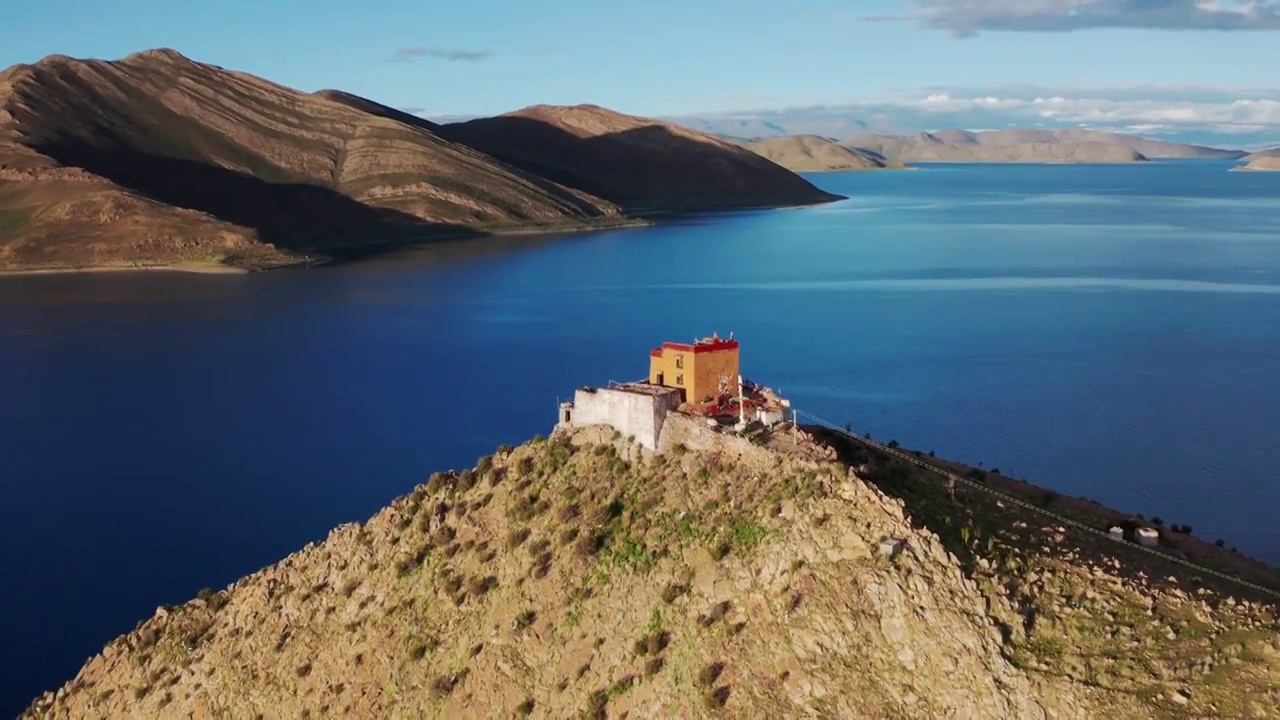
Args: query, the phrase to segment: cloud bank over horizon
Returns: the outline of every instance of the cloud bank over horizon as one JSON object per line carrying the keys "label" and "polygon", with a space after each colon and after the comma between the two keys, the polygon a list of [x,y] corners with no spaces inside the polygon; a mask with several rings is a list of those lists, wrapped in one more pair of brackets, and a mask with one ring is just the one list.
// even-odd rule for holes
{"label": "cloud bank over horizon", "polygon": [[732,135],[753,136],[811,133],[840,139],[872,132],[903,134],[942,129],[992,130],[1012,127],[1049,129],[1081,127],[1144,135],[1175,141],[1247,149],[1280,145],[1280,88],[1238,89],[1145,86],[1124,88],[1060,88],[1029,86],[936,87],[896,93],[876,99],[834,104],[813,104],[758,110],[723,110],[670,117],[700,129]]}
{"label": "cloud bank over horizon", "polygon": [[1102,29],[1199,30],[1235,31],[1280,31],[1280,0],[906,0],[915,12],[899,15],[863,17],[867,21],[913,21],[926,28],[950,31],[955,37],[970,37],[983,32],[1067,32]]}

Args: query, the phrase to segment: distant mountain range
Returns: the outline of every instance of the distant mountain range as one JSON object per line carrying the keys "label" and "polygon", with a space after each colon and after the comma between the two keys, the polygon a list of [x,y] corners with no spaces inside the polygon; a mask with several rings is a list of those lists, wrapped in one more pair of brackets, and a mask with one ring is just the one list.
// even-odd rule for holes
{"label": "distant mountain range", "polygon": [[868,133],[909,133],[911,129],[890,123],[874,123],[842,115],[827,116],[807,114],[803,119],[793,120],[781,113],[769,116],[747,117],[718,116],[710,117],[663,117],[668,121],[718,136],[758,140],[776,137],[801,136],[814,136],[826,138],[846,138]]}
{"label": "distant mountain range", "polygon": [[739,141],[745,147],[782,166],[797,172],[815,172],[882,169],[887,166],[881,156],[868,150],[849,147],[812,134],[764,139],[755,141]]}
{"label": "distant mountain range", "polygon": [[801,172],[856,169],[934,162],[1099,163],[1126,163],[1171,158],[1202,158],[1235,159],[1246,157],[1244,152],[1168,142],[1115,133],[1078,129],[1056,130],[1018,129],[981,132],[950,130],[909,135],[863,134],[840,141],[811,135],[742,140],[743,145],[793,170]]}
{"label": "distant mountain range", "polygon": [[[1045,88],[1006,88],[999,99],[972,90],[956,89],[953,95],[942,94],[923,98],[878,101],[871,99],[840,104],[801,105],[769,109],[745,109],[689,115],[667,115],[665,120],[711,134],[756,140],[774,137],[812,135],[841,141],[861,135],[913,136],[919,133],[955,128],[978,132],[1023,128],[1031,130],[1091,130],[1133,135],[1186,144],[1251,151],[1280,146],[1276,126],[1262,125],[1247,127],[1187,122],[1093,118],[1091,124],[1078,112],[1039,112],[1037,102],[1053,103],[1057,100],[1041,93]],[[1162,94],[1160,102],[1173,102],[1175,97]],[[1062,103],[1071,107],[1075,101],[1063,97]]]}
{"label": "distant mountain range", "polygon": [[55,56],[0,72],[0,270],[189,265],[259,267],[373,252],[409,242],[510,231],[590,228],[627,223],[652,213],[701,209],[808,204],[838,199],[791,172],[735,144],[687,128],[589,106],[530,108],[496,118],[444,125],[340,91],[301,92],[250,75],[192,61],[172,49],[139,52],[116,62]]}

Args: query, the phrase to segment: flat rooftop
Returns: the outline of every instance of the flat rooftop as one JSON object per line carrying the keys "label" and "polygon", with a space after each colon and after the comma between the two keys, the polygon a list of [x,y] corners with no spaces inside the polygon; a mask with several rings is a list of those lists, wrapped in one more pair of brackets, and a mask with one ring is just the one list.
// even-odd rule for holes
{"label": "flat rooftop", "polygon": [[605,388],[598,388],[602,390],[613,390],[654,396],[658,396],[680,392],[677,388],[673,388],[645,383],[627,383],[623,384],[618,384]]}

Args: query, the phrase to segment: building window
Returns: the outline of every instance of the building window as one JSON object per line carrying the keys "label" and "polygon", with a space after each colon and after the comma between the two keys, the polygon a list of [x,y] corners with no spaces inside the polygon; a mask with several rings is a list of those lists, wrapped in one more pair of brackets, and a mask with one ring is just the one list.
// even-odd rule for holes
{"label": "building window", "polygon": [[683,355],[677,355],[675,361],[675,366],[678,370],[683,368]]}
{"label": "building window", "polygon": [[679,373],[676,377],[676,385],[681,386],[683,386],[684,382],[683,381],[683,375]]}

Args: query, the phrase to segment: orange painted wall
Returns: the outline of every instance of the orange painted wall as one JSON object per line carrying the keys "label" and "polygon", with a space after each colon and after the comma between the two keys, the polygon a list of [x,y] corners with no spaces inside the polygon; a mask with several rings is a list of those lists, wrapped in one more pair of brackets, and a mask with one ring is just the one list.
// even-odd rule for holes
{"label": "orange painted wall", "polygon": [[722,388],[736,393],[738,376],[740,370],[738,345],[734,344],[712,349],[691,345],[679,345],[665,344],[662,348],[652,351],[650,358],[649,383],[681,389],[685,394],[685,400],[689,402],[699,402],[719,394]]}
{"label": "orange painted wall", "polygon": [[723,390],[736,394],[739,371],[739,352],[737,347],[715,351],[696,353],[694,357],[694,365],[693,380],[686,397],[691,401],[699,402],[708,398],[717,396]]}

